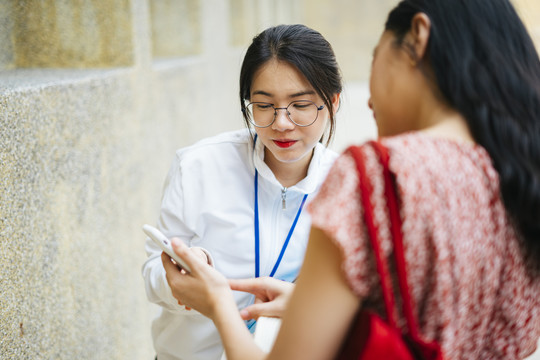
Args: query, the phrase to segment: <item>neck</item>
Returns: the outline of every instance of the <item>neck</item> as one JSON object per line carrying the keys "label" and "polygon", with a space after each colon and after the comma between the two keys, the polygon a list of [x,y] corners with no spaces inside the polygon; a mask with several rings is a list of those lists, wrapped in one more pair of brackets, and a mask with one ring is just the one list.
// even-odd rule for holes
{"label": "neck", "polygon": [[411,99],[411,108],[416,109],[409,114],[412,121],[410,130],[421,131],[430,135],[438,137],[443,137],[455,140],[475,143],[471,134],[466,120],[460,113],[445,102],[442,97],[430,82],[426,79],[425,75],[419,72],[415,75],[417,91]]}
{"label": "neck", "polygon": [[313,155],[313,151],[309,154],[294,162],[282,162],[275,158],[272,153],[265,148],[265,154],[264,161],[272,171],[274,175],[283,187],[289,187],[296,184],[306,177],[311,159]]}
{"label": "neck", "polygon": [[425,122],[419,125],[420,130],[432,136],[448,138],[453,140],[473,143],[475,142],[469,129],[466,120],[460,113],[444,104],[439,104],[439,106],[433,107],[432,111],[428,112],[429,115],[424,117]]}
{"label": "neck", "polygon": [[476,143],[471,133],[465,120],[459,114],[452,117],[448,117],[433,125],[422,130],[423,132],[432,136],[437,137],[447,138],[452,140],[464,142],[469,143]]}

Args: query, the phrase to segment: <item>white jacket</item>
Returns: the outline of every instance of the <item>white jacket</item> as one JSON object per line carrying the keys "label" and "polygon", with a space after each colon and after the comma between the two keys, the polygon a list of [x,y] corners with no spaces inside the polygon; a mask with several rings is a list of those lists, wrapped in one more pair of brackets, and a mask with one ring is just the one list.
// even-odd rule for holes
{"label": "white jacket", "polygon": [[[247,129],[226,133],[200,141],[191,146],[178,150],[164,185],[160,216],[157,226],[167,237],[179,236],[190,246],[198,246],[210,251],[216,268],[227,278],[247,278],[255,276],[254,229],[254,181],[255,167],[258,172],[258,192],[260,231],[260,277],[269,275],[276,261],[299,207],[304,194],[309,194],[307,200],[313,199],[337,154],[318,143],[305,178],[285,192],[286,209],[282,208],[282,187],[264,161],[263,142],[257,141],[254,150],[251,135]],[[142,269],[148,300],[163,307],[152,325],[152,336],[159,360],[178,359],[219,359],[223,351],[219,335],[211,320],[193,310],[188,311],[177,303],[166,280],[160,256],[161,250],[148,238],[145,246],[148,257]],[[275,277],[284,280],[293,281],[297,275],[303,260],[311,223],[309,215],[305,205]],[[234,292],[239,309],[253,303],[253,296],[242,292]]]}

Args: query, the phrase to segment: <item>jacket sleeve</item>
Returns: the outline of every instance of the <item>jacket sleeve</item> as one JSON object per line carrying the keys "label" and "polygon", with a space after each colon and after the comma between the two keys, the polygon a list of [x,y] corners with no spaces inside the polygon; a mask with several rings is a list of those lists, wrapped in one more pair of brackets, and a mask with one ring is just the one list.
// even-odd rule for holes
{"label": "jacket sleeve", "polygon": [[[187,245],[191,245],[191,240],[195,235],[195,231],[187,225],[184,215],[184,211],[186,207],[184,195],[185,182],[182,175],[182,163],[180,155],[177,153],[164,184],[159,219],[156,227],[168,238],[175,237],[181,238]],[[167,309],[167,310],[178,313],[186,312],[185,307],[178,304],[177,300],[173,297],[172,292],[167,282],[161,258],[161,250],[150,238],[146,238],[145,249],[148,257],[142,268],[142,275],[144,279],[146,292],[148,300]],[[207,249],[202,249],[207,255],[209,259],[213,259]]]}

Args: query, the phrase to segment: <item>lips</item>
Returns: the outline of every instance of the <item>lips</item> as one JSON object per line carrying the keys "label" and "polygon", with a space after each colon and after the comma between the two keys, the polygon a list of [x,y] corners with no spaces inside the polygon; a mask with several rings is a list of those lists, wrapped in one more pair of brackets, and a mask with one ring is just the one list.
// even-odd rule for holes
{"label": "lips", "polygon": [[273,140],[273,141],[278,147],[282,148],[286,148],[290,147],[296,143],[298,141],[296,140]]}

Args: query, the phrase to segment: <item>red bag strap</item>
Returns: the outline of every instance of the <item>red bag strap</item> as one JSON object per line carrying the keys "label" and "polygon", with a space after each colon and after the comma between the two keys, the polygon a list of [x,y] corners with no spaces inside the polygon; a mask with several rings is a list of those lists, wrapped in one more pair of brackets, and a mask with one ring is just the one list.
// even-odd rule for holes
{"label": "red bag strap", "polygon": [[419,339],[419,332],[417,323],[414,315],[412,301],[407,281],[406,262],[404,253],[402,227],[402,223],[397,199],[395,182],[389,169],[389,156],[387,148],[383,146],[380,142],[372,142],[371,144],[378,154],[383,166],[383,174],[385,182],[385,195],[390,216],[391,228],[394,250],[394,258],[396,265],[396,269],[402,302],[402,310],[408,326],[410,336],[414,339]]}
{"label": "red bag strap", "polygon": [[[389,170],[389,158],[388,150],[380,142],[370,141],[369,143],[375,151],[378,156],[383,169],[385,188],[384,192],[388,208],[394,251],[394,258],[402,303],[402,311],[407,323],[410,337],[418,340],[419,334],[416,320],[413,311],[412,301],[407,283],[406,266],[403,244],[403,236],[401,228],[401,219],[394,181]],[[377,228],[374,222],[374,210],[370,199],[374,190],[366,173],[364,154],[358,146],[351,146],[349,150],[356,162],[360,182],[359,186],[361,194],[362,204],[365,214],[366,224],[371,244],[373,248],[382,289],[384,302],[389,324],[397,328],[394,311],[395,307],[395,300],[390,282],[391,278],[385,258],[381,251]]]}
{"label": "red bag strap", "polygon": [[364,213],[368,234],[374,253],[376,268],[379,275],[388,323],[393,327],[397,329],[397,322],[395,316],[395,302],[390,280],[391,279],[386,260],[382,253],[378,239],[378,227],[374,221],[374,210],[370,199],[373,192],[373,188],[367,176],[364,162],[364,155],[360,148],[356,146],[352,146],[347,149],[355,161],[359,178],[359,188],[361,196],[361,201]]}

